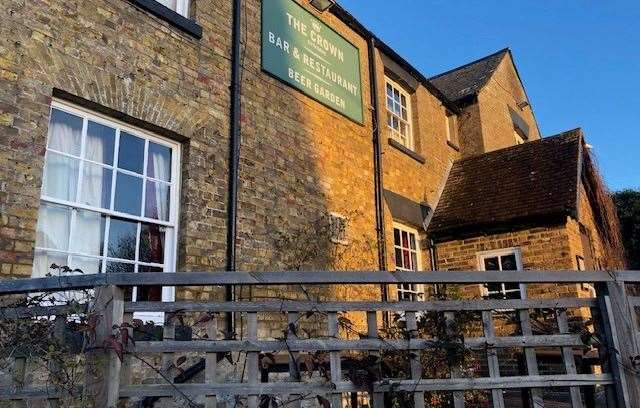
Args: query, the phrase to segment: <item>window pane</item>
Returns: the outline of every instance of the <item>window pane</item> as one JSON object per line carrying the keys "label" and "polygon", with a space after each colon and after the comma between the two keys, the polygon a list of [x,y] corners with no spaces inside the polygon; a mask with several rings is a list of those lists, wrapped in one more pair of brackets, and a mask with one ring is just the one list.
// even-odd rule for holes
{"label": "window pane", "polygon": [[506,294],[505,298],[508,299],[521,299],[521,293],[518,289],[517,291],[508,291]]}
{"label": "window pane", "polygon": [[400,233],[399,229],[395,228],[394,229],[394,245],[399,246],[400,246]]}
{"label": "window pane", "polygon": [[500,283],[490,283],[486,285],[488,291],[491,292],[501,292],[501,290],[502,288]]}
{"label": "window pane", "polygon": [[403,260],[404,266],[405,268],[409,269],[411,268],[410,253],[408,250],[403,250]]}
{"label": "window pane", "polygon": [[120,135],[118,159],[118,167],[124,169],[132,171],[141,174],[143,173],[144,149],[145,142],[144,139],[139,138],[122,131]]}
{"label": "window pane", "polygon": [[417,270],[417,254],[414,252],[412,252],[411,255],[411,269],[413,270]]}
{"label": "window pane", "polygon": [[78,211],[75,220],[74,232],[71,241],[71,247],[73,251],[85,254],[98,256],[103,254],[103,247],[106,216],[92,211]]}
{"label": "window pane", "polygon": [[[146,286],[144,287],[137,287],[137,301],[162,301],[162,286]],[[155,267],[145,266],[140,265],[139,268],[139,273],[162,273],[164,269]]]}
{"label": "window pane", "polygon": [[519,291],[520,289],[520,285],[517,283],[504,283],[504,287],[506,291]]}
{"label": "window pane", "polygon": [[55,198],[67,201],[75,201],[76,197],[78,177],[79,160],[71,158],[52,152],[47,152],[44,172],[43,189],[43,195],[49,197]]}
{"label": "window pane", "polygon": [[149,143],[148,159],[147,168],[147,176],[166,181],[171,181],[171,156],[172,152],[169,147],[150,142]]}
{"label": "window pane", "polygon": [[485,258],[484,260],[485,270],[490,271],[495,271],[499,270],[498,258],[496,257],[492,257],[494,258]]}
{"label": "window pane", "polygon": [[80,203],[95,207],[107,209],[110,207],[112,176],[112,170],[102,166],[85,162],[83,169],[83,174]]}
{"label": "window pane", "polygon": [[402,253],[401,249],[396,248],[395,251],[395,257],[396,267],[402,268],[403,266]]}
{"label": "window pane", "polygon": [[120,219],[111,219],[109,232],[108,249],[108,257],[133,260],[135,257],[136,242],[137,234],[137,223]]}
{"label": "window pane", "polygon": [[52,149],[77,156],[80,156],[83,119],[79,117],[56,109],[52,109],[49,126],[48,147]]}
{"label": "window pane", "polygon": [[416,242],[415,235],[413,234],[409,234],[410,242],[410,248],[414,250],[416,250]]}
{"label": "window pane", "polygon": [[142,190],[142,178],[137,177],[118,172],[117,177],[114,204],[114,210],[117,211],[134,215],[139,216],[141,212]]}
{"label": "window pane", "polygon": [[[101,272],[101,260],[96,258],[72,256],[69,267],[73,269],[80,269],[83,274],[95,274]],[[78,272],[74,274],[79,274]]]}
{"label": "window pane", "polygon": [[71,218],[71,209],[66,207],[42,203],[39,210],[36,235],[36,247],[64,250],[67,250],[69,245],[69,237]]}
{"label": "window pane", "polygon": [[402,239],[402,247],[404,248],[408,248],[409,246],[408,239],[408,235],[406,231],[402,231],[401,233]]}
{"label": "window pane", "polygon": [[115,140],[115,129],[104,125],[89,121],[87,129],[87,136],[85,144],[85,148],[84,157],[90,160],[110,165],[114,164],[113,163]]}
{"label": "window pane", "polygon": [[506,271],[507,270],[517,270],[517,267],[515,254],[509,254],[511,255],[502,256],[501,259],[502,266],[502,270]]}
{"label": "window pane", "polygon": [[49,267],[53,264],[60,266],[66,266],[67,262],[67,255],[59,253],[36,250],[34,254],[34,264],[32,277],[35,278],[44,277],[50,274],[54,276],[58,276],[60,270],[54,270]]}
{"label": "window pane", "polygon": [[146,185],[145,206],[145,216],[149,218],[157,219],[165,221],[169,221],[170,191],[170,187],[166,184],[155,182],[147,181]]}
{"label": "window pane", "polygon": [[162,264],[164,263],[164,252],[165,236],[164,227],[154,224],[146,224],[144,222],[141,226],[141,230],[139,252],[139,261],[144,262]]}
{"label": "window pane", "polygon": [[134,264],[123,263],[117,262],[107,262],[106,271],[106,273],[134,273]]}

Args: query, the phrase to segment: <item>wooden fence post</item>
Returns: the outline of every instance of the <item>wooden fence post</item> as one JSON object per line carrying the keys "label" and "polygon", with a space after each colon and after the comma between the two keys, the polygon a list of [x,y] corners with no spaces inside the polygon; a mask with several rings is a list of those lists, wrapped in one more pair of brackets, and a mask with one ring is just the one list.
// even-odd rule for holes
{"label": "wooden fence post", "polygon": [[113,332],[113,325],[122,325],[124,312],[124,289],[111,285],[95,288],[96,301],[91,311],[99,317],[96,333],[94,348],[87,354],[86,393],[86,398],[94,402],[94,406],[98,408],[112,408],[117,406],[119,395],[121,361],[113,349],[103,349],[104,341],[108,341]]}
{"label": "wooden fence post", "polygon": [[630,304],[626,294],[624,283],[617,283],[610,282],[597,284],[596,289],[604,329],[604,333],[610,366],[615,382],[615,395],[618,408],[640,408],[640,373],[631,365],[631,358],[637,356],[639,351],[637,341],[637,328],[632,326],[635,320],[630,315],[636,312]]}

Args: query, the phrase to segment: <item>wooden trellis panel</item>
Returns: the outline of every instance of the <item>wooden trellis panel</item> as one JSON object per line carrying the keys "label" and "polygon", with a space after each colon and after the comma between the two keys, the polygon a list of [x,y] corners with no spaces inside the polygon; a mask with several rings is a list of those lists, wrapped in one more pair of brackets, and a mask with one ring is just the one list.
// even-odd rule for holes
{"label": "wooden trellis panel", "polygon": [[[107,363],[103,368],[103,382],[87,384],[85,391],[100,395],[98,405],[106,406],[115,405],[119,399],[180,396],[201,397],[207,408],[215,408],[222,394],[246,397],[249,408],[257,408],[262,396],[273,395],[288,397],[293,408],[301,407],[300,399],[305,396],[327,395],[333,408],[341,407],[345,393],[367,393],[374,408],[384,407],[385,395],[395,391],[411,393],[416,407],[424,407],[424,392],[445,391],[453,393],[456,408],[464,408],[464,391],[489,390],[494,408],[506,408],[502,390],[530,389],[535,408],[542,407],[541,388],[569,387],[573,408],[582,408],[580,387],[605,386],[621,390],[610,403],[611,408],[640,408],[640,402],[633,399],[637,392],[628,387],[638,379],[631,375],[627,362],[610,356],[611,374],[577,374],[572,350],[583,345],[580,335],[569,333],[566,309],[586,307],[599,310],[604,317],[600,331],[608,349],[617,350],[629,360],[637,348],[638,329],[630,310],[640,303],[640,299],[629,297],[610,282],[615,278],[640,283],[640,273],[625,272],[619,274],[556,272],[518,273],[470,272],[447,275],[440,273],[360,273],[359,280],[368,284],[439,283],[515,282],[579,282],[577,277],[606,286],[597,299],[554,299],[426,301],[422,302],[304,301],[188,302],[163,303],[159,302],[124,303],[123,286],[166,285],[185,286],[239,284],[277,284],[293,281],[303,284],[347,284],[358,280],[357,273],[294,273],[295,277],[267,273],[245,274],[144,274],[134,277],[121,275],[59,279],[57,285],[50,279],[27,280],[19,283],[0,282],[0,295],[22,293],[49,288],[53,290],[96,287],[101,324],[97,332],[98,344],[111,334],[113,325],[132,321],[134,312],[194,313],[199,312],[214,313],[231,312],[245,316],[246,328],[243,339],[219,339],[215,317],[206,323],[207,340],[175,341],[175,321],[169,319],[165,325],[163,341],[141,341],[128,348],[128,355],[122,364],[113,352],[107,352]],[[482,313],[483,335],[464,339],[464,347],[486,348],[489,377],[463,378],[455,373],[444,379],[422,378],[421,356],[434,346],[434,339],[420,338],[417,329],[417,317],[420,312],[442,312],[452,316],[455,311],[474,311]],[[205,353],[203,384],[133,384],[131,380],[131,358],[135,353],[161,355],[163,372],[170,378],[169,368],[176,362],[177,353]],[[383,378],[368,386],[354,384],[343,377],[341,356],[347,352],[363,352],[378,355],[382,352],[409,351],[410,379]],[[310,310],[327,316],[328,337],[302,338],[290,331],[287,340],[260,338],[258,331],[258,313],[286,314],[286,324],[297,324],[299,315]],[[11,400],[16,407],[31,399],[47,399],[54,403],[62,395],[55,390],[23,384],[26,361],[19,357],[15,362],[13,389],[0,389],[0,400]],[[305,382],[299,377],[298,354],[318,352],[329,353],[330,380],[325,383]],[[288,380],[280,382],[263,382],[260,373],[260,353],[288,353]],[[241,383],[218,383],[219,357],[232,352],[246,355],[246,376]],[[512,347],[523,348],[527,366],[527,375],[512,377],[501,376],[497,350]],[[404,312],[409,339],[379,339],[379,312]],[[539,375],[535,347],[553,347],[562,350],[566,371],[564,375]],[[560,334],[534,335],[531,326],[530,309],[550,309],[556,312]],[[515,336],[495,336],[493,310],[514,309],[519,317],[522,334]],[[366,312],[367,332],[358,338],[340,338],[341,312]],[[41,315],[64,316],[65,308],[57,306],[49,309],[44,307],[0,309],[0,319],[26,319]]]}

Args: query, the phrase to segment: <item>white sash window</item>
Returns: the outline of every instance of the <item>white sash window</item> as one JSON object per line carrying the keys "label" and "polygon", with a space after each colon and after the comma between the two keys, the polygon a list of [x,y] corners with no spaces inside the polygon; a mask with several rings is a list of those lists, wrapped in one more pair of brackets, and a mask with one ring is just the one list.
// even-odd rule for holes
{"label": "white sash window", "polygon": [[[396,271],[416,271],[420,270],[420,249],[417,231],[401,224],[394,224],[394,250]],[[398,300],[403,301],[416,301],[424,295],[423,285],[411,284],[398,284]]]}
{"label": "white sash window", "polygon": [[411,122],[411,109],[410,96],[401,86],[390,79],[386,77],[386,99],[387,125],[390,133],[390,137],[400,143],[407,148],[413,150],[415,146],[414,143]]}
{"label": "white sash window", "polygon": [[[58,273],[49,268],[53,264],[81,270],[83,274],[100,273],[151,273],[175,271],[177,227],[180,146],[173,142],[84,110],[54,101],[51,111],[40,206],[37,229],[33,277],[41,277]],[[172,288],[148,287],[130,290],[126,297],[134,301],[168,301],[173,299]]]}

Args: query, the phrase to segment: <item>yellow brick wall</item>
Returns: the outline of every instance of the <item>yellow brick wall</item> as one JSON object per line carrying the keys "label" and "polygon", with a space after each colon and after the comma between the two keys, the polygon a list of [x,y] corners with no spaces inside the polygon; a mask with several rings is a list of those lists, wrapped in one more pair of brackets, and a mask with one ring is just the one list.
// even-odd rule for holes
{"label": "yellow brick wall", "polygon": [[521,109],[516,105],[527,100],[525,92],[519,80],[514,66],[510,58],[506,55],[489,81],[480,93],[478,97],[484,146],[485,152],[492,151],[514,145],[515,141],[513,127],[513,122],[509,112],[509,106],[529,125],[529,140],[536,140],[540,138],[531,106]]}
{"label": "yellow brick wall", "polygon": [[516,69],[509,56],[505,55],[490,79],[477,96],[477,102],[465,107],[460,117],[459,126],[462,156],[466,157],[500,149],[514,145],[515,141],[513,123],[509,111],[510,106],[529,126],[529,141],[536,140],[541,137],[537,126],[535,117],[530,106],[520,109],[517,104],[528,100],[525,91],[518,77]]}
{"label": "yellow brick wall", "polygon": [[[447,143],[447,124],[446,117],[447,111],[442,102],[420,83],[411,98],[413,136],[415,141],[415,152],[421,155],[426,160],[423,164],[388,143],[389,133],[386,122],[385,85],[385,68],[378,52],[376,58],[380,108],[379,115],[383,168],[383,180],[384,188],[403,196],[417,203],[425,203],[434,207],[437,194],[444,182],[444,178],[452,162],[460,157],[459,151]],[[385,226],[389,269],[393,270],[395,266],[393,255],[393,219],[389,207],[385,204]],[[423,249],[421,269],[429,269],[427,252]],[[411,226],[420,232],[424,230],[421,226]],[[420,241],[425,242],[423,232]]]}
{"label": "yellow brick wall", "polygon": [[584,248],[583,242],[581,236],[580,227],[581,223],[589,232],[591,239],[591,248],[593,256],[594,268],[597,269],[603,268],[606,263],[606,258],[609,254],[606,253],[602,238],[596,226],[593,210],[585,190],[583,182],[581,183],[579,193],[579,211],[578,220],[570,219],[567,224],[567,229],[569,236],[571,248],[574,260],[575,267],[577,268],[577,255],[586,258],[585,254],[587,253],[588,249]]}
{"label": "yellow brick wall", "polygon": [[[477,255],[480,252],[511,248],[519,248],[521,253],[523,269],[528,270],[575,270],[568,229],[563,223],[555,226],[532,228],[511,232],[500,233],[450,241],[437,244],[438,266],[440,270],[476,270],[480,268]],[[549,291],[550,285],[529,285],[528,290],[529,297],[551,298],[561,296],[576,296],[579,292],[579,285],[551,285],[553,289]],[[476,296],[480,294],[480,286],[468,287],[465,292],[469,295]]]}

